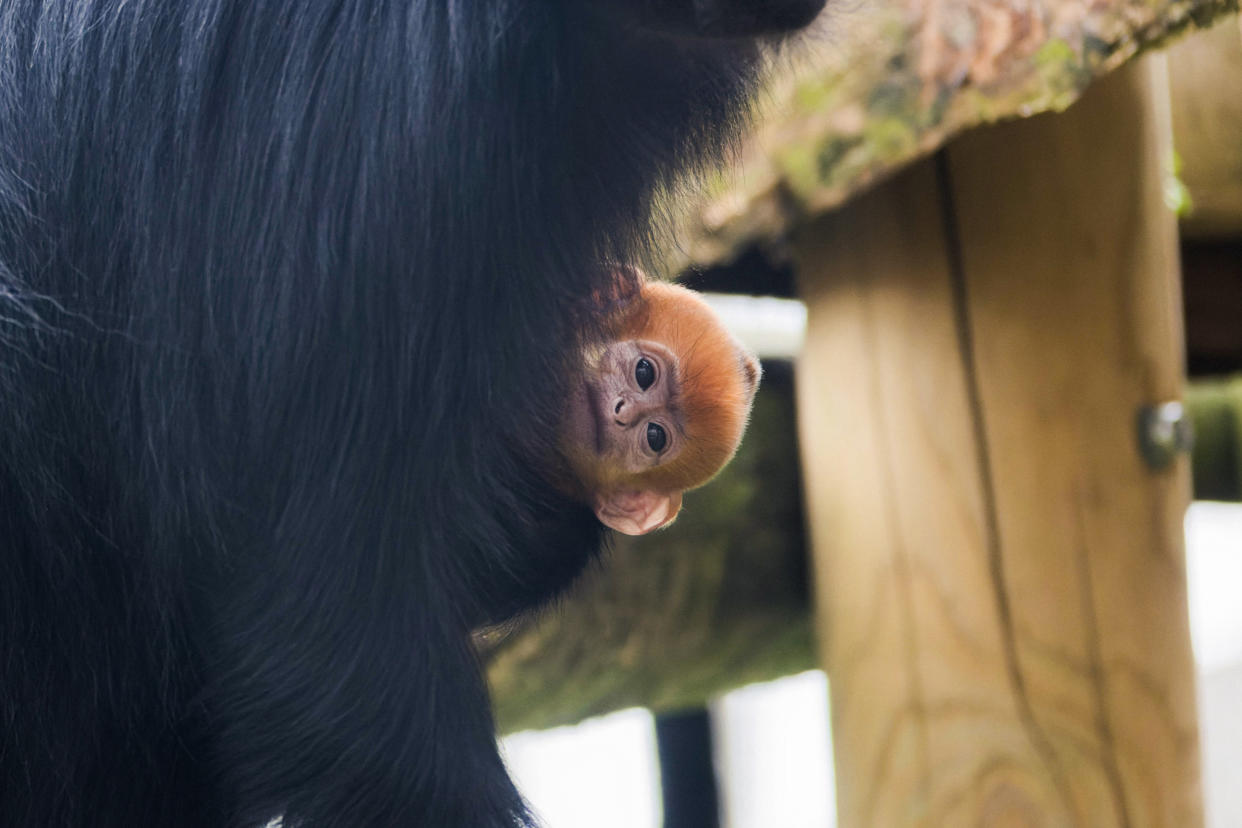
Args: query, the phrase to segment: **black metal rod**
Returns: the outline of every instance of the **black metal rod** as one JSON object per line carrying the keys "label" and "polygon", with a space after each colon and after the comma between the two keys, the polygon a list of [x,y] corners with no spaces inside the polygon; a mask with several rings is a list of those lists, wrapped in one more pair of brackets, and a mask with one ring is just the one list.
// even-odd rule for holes
{"label": "black metal rod", "polygon": [[655,726],[660,768],[665,828],[719,828],[718,792],[713,761],[713,747],[709,712],[706,708],[656,715]]}

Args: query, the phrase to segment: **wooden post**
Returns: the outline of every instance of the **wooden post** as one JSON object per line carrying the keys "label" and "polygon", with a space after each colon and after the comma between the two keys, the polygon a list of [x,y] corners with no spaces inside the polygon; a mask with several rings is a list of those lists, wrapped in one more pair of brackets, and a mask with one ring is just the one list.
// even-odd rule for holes
{"label": "wooden post", "polygon": [[1195,697],[1186,603],[1182,518],[1190,494],[1185,458],[1158,472],[1144,465],[1135,422],[1140,406],[1181,398],[1183,362],[1174,218],[1162,204],[1162,171],[1168,149],[1167,95],[1161,60],[1147,59],[1103,80],[1069,111],[977,131],[804,230],[794,243],[801,287],[809,306],[808,335],[798,373],[798,403],[823,658],[830,676],[841,826],[1193,826],[1201,824]]}

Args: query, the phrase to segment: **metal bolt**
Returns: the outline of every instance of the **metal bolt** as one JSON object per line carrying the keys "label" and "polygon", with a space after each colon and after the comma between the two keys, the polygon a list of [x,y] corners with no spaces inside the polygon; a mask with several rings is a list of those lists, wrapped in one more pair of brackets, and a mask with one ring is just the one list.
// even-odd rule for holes
{"label": "metal bolt", "polygon": [[1138,434],[1140,450],[1147,465],[1154,470],[1162,470],[1170,466],[1178,454],[1189,453],[1193,445],[1193,428],[1181,401],[1171,401],[1142,407],[1138,414]]}

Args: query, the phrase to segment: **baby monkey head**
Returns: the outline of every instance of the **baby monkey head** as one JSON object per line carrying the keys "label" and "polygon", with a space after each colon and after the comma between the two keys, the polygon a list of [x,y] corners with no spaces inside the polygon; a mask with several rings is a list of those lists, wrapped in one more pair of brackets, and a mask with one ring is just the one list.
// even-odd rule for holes
{"label": "baby monkey head", "polygon": [[682,492],[702,485],[716,475],[735,453],[742,438],[761,373],[758,360],[732,337],[706,302],[693,291],[671,284],[643,281],[636,297],[617,310],[609,339],[584,353],[582,380],[570,398],[563,435],[564,453],[578,488],[604,524],[626,534],[644,534],[672,522],[680,509]]}

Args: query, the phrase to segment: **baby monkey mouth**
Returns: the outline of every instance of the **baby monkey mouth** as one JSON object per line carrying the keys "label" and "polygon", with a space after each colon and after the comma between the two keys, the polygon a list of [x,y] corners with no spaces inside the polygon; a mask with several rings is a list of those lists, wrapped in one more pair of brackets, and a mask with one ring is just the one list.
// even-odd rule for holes
{"label": "baby monkey mouth", "polygon": [[596,383],[585,381],[585,387],[592,434],[590,444],[597,456],[602,455],[604,451],[603,437],[606,424],[604,417],[605,411],[605,405],[602,394]]}
{"label": "baby monkey mouth", "polygon": [[601,409],[601,394],[595,383],[585,377],[574,386],[569,398],[567,424],[571,443],[581,451],[588,451],[597,457],[602,455],[604,450],[603,441],[604,423],[601,419],[603,413]]}

